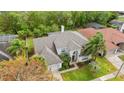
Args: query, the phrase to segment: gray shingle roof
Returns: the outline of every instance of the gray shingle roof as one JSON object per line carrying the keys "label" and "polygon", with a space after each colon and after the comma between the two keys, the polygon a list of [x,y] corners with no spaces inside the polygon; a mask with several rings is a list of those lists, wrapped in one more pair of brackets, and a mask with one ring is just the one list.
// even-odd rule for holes
{"label": "gray shingle roof", "polygon": [[116,20],[113,20],[109,23],[116,25],[122,25],[124,22]]}
{"label": "gray shingle roof", "polygon": [[[61,33],[57,35],[55,40],[54,43],[56,48],[70,48],[68,47],[68,43],[72,41],[76,42],[78,45],[82,46],[86,44],[87,41],[87,39],[84,37],[83,36],[80,36],[80,34],[78,32],[75,32],[75,31],[66,31],[66,32],[62,32],[62,33],[60,32]],[[74,45],[72,44],[72,48],[71,48],[71,51],[74,46],[74,49],[75,49],[75,44]],[[73,42],[72,42],[73,43]],[[77,48],[78,49],[78,48]],[[70,49],[69,50],[70,50]]]}
{"label": "gray shingle roof", "polygon": [[56,52],[56,49],[59,48],[67,48],[69,50],[75,50],[81,48],[81,46],[85,45],[86,44],[88,40],[80,34],[78,32],[72,31],[67,31],[63,32],[58,32],[52,33],[47,37],[37,38],[33,40],[34,44],[35,53],[40,55],[44,56],[48,63],[48,65],[53,64],[55,64],[59,62],[62,62],[60,58],[58,56]]}
{"label": "gray shingle roof", "polygon": [[83,47],[81,46],[74,41],[73,40],[69,42],[67,48],[68,46],[69,51],[76,50],[77,49],[81,49]]}
{"label": "gray shingle roof", "polygon": [[46,46],[51,49],[51,50],[55,52],[55,48],[53,44],[53,42],[55,39],[55,37],[42,37],[44,38],[39,38],[33,39],[33,40],[35,51],[36,54],[40,54],[41,52],[44,48]]}
{"label": "gray shingle roof", "polygon": [[104,26],[95,22],[93,22],[86,25],[89,27],[91,27],[97,29],[104,28]]}
{"label": "gray shingle roof", "polygon": [[10,56],[2,51],[0,49],[0,60],[7,60],[12,59],[11,56]]}
{"label": "gray shingle roof", "polygon": [[9,35],[0,35],[0,42],[9,42],[13,39],[17,38],[19,36],[17,35],[11,35],[7,34]]}
{"label": "gray shingle roof", "polygon": [[44,57],[48,64],[49,65],[60,63],[62,63],[62,60],[50,49],[46,46],[47,47],[44,47],[43,51],[41,53],[42,56]]}

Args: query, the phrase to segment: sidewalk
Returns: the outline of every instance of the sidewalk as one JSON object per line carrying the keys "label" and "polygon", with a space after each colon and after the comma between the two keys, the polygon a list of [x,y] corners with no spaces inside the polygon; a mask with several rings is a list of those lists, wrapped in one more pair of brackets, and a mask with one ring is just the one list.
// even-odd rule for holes
{"label": "sidewalk", "polygon": [[52,71],[54,78],[54,80],[57,81],[63,81],[62,77],[59,71],[54,71],[53,73]]}
{"label": "sidewalk", "polygon": [[108,74],[104,76],[97,78],[91,81],[105,81],[111,79],[115,77],[117,73],[117,72],[117,71],[110,74]]}
{"label": "sidewalk", "polygon": [[64,73],[67,72],[78,69],[78,67],[75,63],[74,66],[74,67],[66,70],[60,71],[60,73]]}
{"label": "sidewalk", "polygon": [[[117,56],[119,55],[114,55],[110,57],[107,57],[107,58],[118,70],[120,68],[123,63],[123,61]],[[120,72],[123,74],[124,74],[124,66],[123,66]]]}

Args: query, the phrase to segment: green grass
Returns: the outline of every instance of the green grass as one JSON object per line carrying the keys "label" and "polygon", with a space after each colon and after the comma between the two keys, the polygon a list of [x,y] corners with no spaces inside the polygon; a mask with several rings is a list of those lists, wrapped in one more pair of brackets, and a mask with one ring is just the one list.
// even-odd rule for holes
{"label": "green grass", "polygon": [[85,80],[83,81],[90,80],[91,80],[102,76],[113,72],[117,70],[116,69],[107,59],[103,58],[97,57],[96,62],[97,60],[97,64],[98,64],[100,68],[98,72],[96,73],[91,71],[88,65],[86,65],[79,69],[72,71],[64,73],[62,73],[62,76],[64,80],[69,81],[81,81]]}
{"label": "green grass", "polygon": [[124,21],[124,17],[120,17],[116,20],[120,21]]}
{"label": "green grass", "polygon": [[120,55],[119,57],[123,62],[124,60],[124,55]]}

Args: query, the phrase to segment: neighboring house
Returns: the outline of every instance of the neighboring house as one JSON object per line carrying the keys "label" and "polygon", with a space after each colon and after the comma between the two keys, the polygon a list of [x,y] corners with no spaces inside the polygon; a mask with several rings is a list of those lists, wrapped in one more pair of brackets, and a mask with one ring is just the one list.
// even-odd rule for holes
{"label": "neighboring house", "polygon": [[0,35],[0,61],[3,60],[8,60],[12,58],[10,55],[6,50],[10,45],[10,41],[18,37],[16,36],[18,35]]}
{"label": "neighboring house", "polygon": [[70,57],[71,57],[71,61],[70,64],[77,63],[75,62],[80,62],[88,60],[88,56],[80,56],[82,47],[86,44],[88,40],[83,36],[79,33],[75,31],[63,31],[63,30],[60,32],[56,32],[50,33],[49,32],[48,37],[37,38],[33,40],[34,44],[35,53],[38,55],[39,55],[43,56],[48,63],[47,62],[48,66],[48,69],[52,71],[59,70],[62,66],[62,61],[59,56],[60,55],[62,54],[60,53],[65,53],[63,52],[69,53]]}
{"label": "neighboring house", "polygon": [[93,36],[98,32],[104,33],[103,34],[105,41],[105,43],[107,51],[107,54],[111,54],[115,53],[120,50],[123,51],[124,51],[124,34],[117,30],[112,28],[108,28],[102,29],[97,30],[93,28],[88,28],[84,29],[80,29],[80,33],[84,36],[88,37],[86,38],[91,38]]}
{"label": "neighboring house", "polygon": [[124,11],[118,11],[119,14],[124,15]]}
{"label": "neighboring house", "polygon": [[104,28],[106,27],[102,25],[95,22],[91,22],[93,23],[88,23],[87,26],[88,28],[92,28],[99,29]]}
{"label": "neighboring house", "polygon": [[124,22],[116,20],[113,20],[109,23],[112,25],[117,27],[117,30],[121,31],[119,32],[124,32],[123,29],[124,31]]}

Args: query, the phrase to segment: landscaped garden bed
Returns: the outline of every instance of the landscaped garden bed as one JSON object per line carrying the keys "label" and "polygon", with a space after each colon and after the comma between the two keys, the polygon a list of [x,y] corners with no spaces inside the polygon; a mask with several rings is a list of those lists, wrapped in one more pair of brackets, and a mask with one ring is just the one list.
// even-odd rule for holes
{"label": "landscaped garden bed", "polygon": [[124,60],[124,55],[120,55],[119,57],[123,62]]}
{"label": "landscaped garden bed", "polygon": [[117,70],[116,69],[106,58],[97,57],[96,62],[96,64],[101,68],[99,70],[95,72],[91,70],[91,69],[88,64],[83,65],[82,67],[76,70],[65,73],[63,73],[61,74],[63,78],[63,80],[68,81],[73,81],[71,80],[76,81],[81,81],[85,80],[83,81],[92,80],[94,79],[105,75],[113,72]]}

